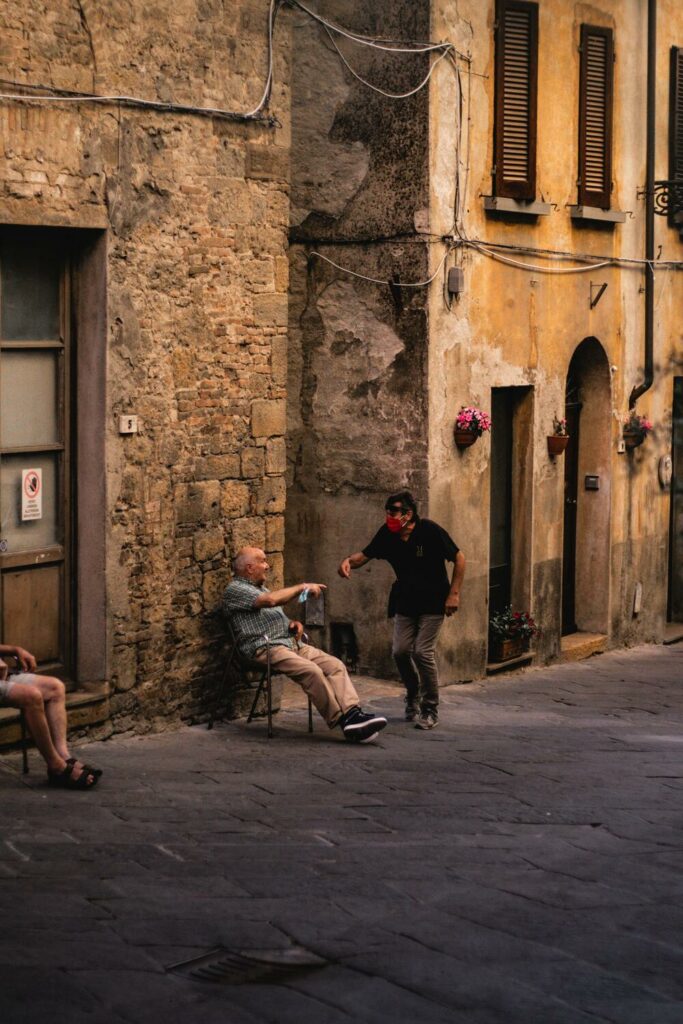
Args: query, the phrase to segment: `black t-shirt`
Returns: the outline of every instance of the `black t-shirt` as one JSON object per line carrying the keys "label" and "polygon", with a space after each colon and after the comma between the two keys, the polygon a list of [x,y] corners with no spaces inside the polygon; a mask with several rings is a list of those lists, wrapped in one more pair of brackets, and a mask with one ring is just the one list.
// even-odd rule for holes
{"label": "black t-shirt", "polygon": [[385,524],[379,530],[362,552],[368,559],[383,559],[389,562],[396,573],[397,581],[393,586],[389,602],[389,618],[396,613],[411,616],[427,614],[444,614],[445,601],[450,589],[445,561],[454,562],[459,549],[445,529],[429,519],[419,519],[407,540],[402,540],[400,534],[393,534]]}

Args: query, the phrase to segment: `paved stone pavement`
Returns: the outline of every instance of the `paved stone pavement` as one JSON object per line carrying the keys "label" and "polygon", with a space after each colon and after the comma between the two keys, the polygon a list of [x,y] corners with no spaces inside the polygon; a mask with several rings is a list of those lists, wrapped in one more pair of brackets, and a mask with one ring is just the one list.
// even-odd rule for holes
{"label": "paved stone pavement", "polygon": [[[166,1024],[346,1024],[350,1022],[444,1024],[681,1024],[683,1017],[683,752],[682,713],[683,645],[637,649],[444,690],[439,729],[425,734],[403,723],[397,685],[359,680],[365,701],[392,716],[378,743],[350,746],[318,720],[313,737],[306,732],[302,701],[290,699],[277,720],[277,738],[267,741],[264,722],[220,724],[211,732],[200,726],[143,738],[122,738],[81,748],[107,771],[95,792],[71,793],[46,788],[37,758],[24,785],[15,755],[0,759],[0,794],[4,805],[0,866],[0,1019],[4,1024],[158,1022]],[[217,949],[281,952],[303,947],[328,963],[274,980],[258,965],[243,984],[215,983],[167,967]]]}

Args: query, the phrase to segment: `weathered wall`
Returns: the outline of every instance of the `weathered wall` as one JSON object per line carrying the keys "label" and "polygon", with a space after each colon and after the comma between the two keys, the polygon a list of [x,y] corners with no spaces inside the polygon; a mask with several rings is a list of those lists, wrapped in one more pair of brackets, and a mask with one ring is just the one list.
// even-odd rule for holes
{"label": "weathered wall", "polygon": [[[490,442],[487,438],[459,454],[450,441],[453,422],[460,404],[490,405],[490,388],[525,385],[534,389],[533,479],[525,499],[533,508],[533,557],[517,569],[531,584],[531,609],[544,631],[536,644],[541,658],[553,658],[559,649],[564,498],[562,458],[551,460],[544,445],[555,415],[562,415],[567,370],[574,351],[584,338],[598,339],[612,373],[593,425],[585,418],[580,461],[580,483],[586,473],[600,473],[604,517],[592,515],[596,496],[579,491],[579,576],[585,591],[607,614],[586,610],[584,630],[602,622],[612,644],[655,640],[661,633],[665,617],[668,495],[657,483],[657,461],[670,447],[672,371],[681,367],[680,274],[658,271],[656,290],[655,386],[637,404],[656,424],[655,436],[633,454],[616,453],[632,387],[642,379],[644,306],[642,269],[608,267],[576,275],[555,275],[505,266],[465,247],[450,258],[465,269],[465,292],[448,313],[436,288],[430,297],[430,508],[438,520],[457,523],[454,532],[468,555],[468,580],[461,614],[444,629],[442,652],[448,678],[465,678],[484,671],[487,624]],[[460,152],[460,182],[466,189],[465,235],[470,239],[551,250],[642,258],[644,254],[646,4],[608,0],[595,4],[548,0],[539,5],[539,53],[537,197],[553,204],[549,215],[533,219],[486,216],[482,197],[492,194],[494,4],[435,2],[432,37],[450,39],[472,56],[472,79],[463,70],[465,101],[472,136],[464,123]],[[608,228],[572,222],[567,207],[576,203],[579,35],[581,21],[614,28],[616,55],[612,208],[629,211],[625,223]],[[457,97],[452,78],[441,68],[434,76],[430,102],[432,231],[447,234],[451,224],[458,141],[451,112]],[[683,15],[676,3],[659,3],[657,177],[667,175],[668,49],[683,38]],[[662,260],[683,258],[678,234],[657,217],[655,248]],[[635,619],[632,614],[635,582],[644,583],[643,612]],[[590,309],[590,282],[609,284],[597,307]],[[541,257],[509,253],[515,259],[548,269],[554,265]],[[592,547],[611,553],[604,572],[588,554]]]}
{"label": "weathered wall", "polygon": [[[487,215],[482,198],[492,193],[495,3],[433,0],[429,16],[406,5],[376,5],[371,14],[352,4],[320,3],[320,10],[359,31],[397,38],[449,40],[473,62],[459,61],[460,81],[446,61],[435,71],[429,89],[407,104],[390,106],[399,131],[386,134],[387,101],[363,90],[308,24],[297,27],[293,87],[292,233],[290,306],[288,572],[329,582],[329,618],[358,622],[362,610],[361,663],[375,671],[392,672],[383,602],[390,571],[374,565],[356,574],[351,586],[334,579],[338,557],[362,546],[379,522],[382,498],[394,485],[414,485],[427,512],[449,529],[466,554],[468,567],[461,612],[444,627],[440,649],[445,681],[471,678],[485,672],[488,628],[490,440],[486,437],[461,453],[454,448],[451,431],[459,406],[472,403],[490,409],[492,387],[527,388],[517,427],[528,441],[516,479],[513,595],[536,616],[543,631],[536,644],[539,659],[551,660],[560,654],[565,460],[549,458],[545,439],[564,410],[567,373],[572,356],[584,339],[594,339],[583,383],[586,400],[578,471],[600,475],[600,494],[578,491],[578,627],[606,633],[612,645],[661,637],[665,613],[669,495],[657,483],[657,460],[670,449],[672,372],[681,372],[680,274],[659,270],[656,285],[655,385],[640,401],[637,410],[655,420],[656,432],[640,450],[624,455],[616,451],[632,388],[642,377],[644,317],[643,268],[610,266],[579,274],[545,274],[568,265],[518,253],[512,257],[541,269],[504,266],[470,247],[454,244],[445,264],[464,268],[465,292],[449,306],[443,300],[443,276],[396,308],[386,287],[350,278],[307,254],[316,248],[337,263],[383,281],[398,269],[404,279],[421,280],[437,267],[454,233],[454,202],[461,195],[458,229],[465,239],[540,249],[641,259],[644,255],[645,69],[646,6],[636,0],[603,0],[595,4],[540,0],[537,198],[551,203],[549,214],[535,219]],[[580,23],[612,27],[616,45],[612,208],[627,212],[625,223],[599,226],[572,221],[567,207],[576,203]],[[683,14],[673,0],[663,0],[659,7],[657,178],[667,174],[668,48],[683,39]],[[364,77],[389,85],[390,59],[346,48]],[[656,245],[662,259],[681,259],[679,234],[658,218]],[[635,582],[643,583],[643,610],[632,616]],[[591,282],[609,286],[593,309]],[[413,230],[430,232],[414,242]]]}
{"label": "weathered wall", "polygon": [[[320,29],[296,15],[293,25],[292,114],[292,216],[290,262],[288,425],[289,460],[286,559],[288,577],[328,582],[327,620],[354,623],[363,668],[391,674],[385,604],[391,573],[384,565],[373,565],[357,573],[349,584],[335,576],[339,559],[365,545],[383,520],[383,503],[388,492],[407,485],[420,497],[426,497],[427,461],[426,325],[424,289],[402,290],[396,303],[387,287],[346,275],[310,253],[317,250],[337,264],[383,282],[397,274],[404,281],[418,281],[428,277],[427,214],[427,91],[397,102],[373,92],[352,78]],[[337,0],[316,5],[319,11],[336,22],[372,37],[424,39],[429,35],[428,7],[415,4],[373,5]],[[392,93],[414,88],[427,71],[424,57],[393,57],[365,47],[339,43],[348,59],[361,76]]]}
{"label": "weathered wall", "polygon": [[[206,681],[218,668],[217,624],[211,622],[227,577],[226,555],[248,541],[265,547],[281,579],[284,526],[286,335],[287,318],[288,132],[263,124],[242,124],[199,116],[155,112],[110,105],[43,103],[30,106],[0,100],[0,222],[97,227],[107,231],[108,328],[106,432],[108,637],[81,639],[106,645],[115,728],[140,727],[201,707]],[[267,4],[259,0],[165,0],[150,6],[116,0],[17,4],[6,0],[0,3],[3,80],[242,111],[253,109],[262,94],[267,64]],[[281,18],[276,39],[274,110],[288,121],[288,26]],[[121,412],[137,413],[142,427],[138,436],[120,437],[115,429]]]}

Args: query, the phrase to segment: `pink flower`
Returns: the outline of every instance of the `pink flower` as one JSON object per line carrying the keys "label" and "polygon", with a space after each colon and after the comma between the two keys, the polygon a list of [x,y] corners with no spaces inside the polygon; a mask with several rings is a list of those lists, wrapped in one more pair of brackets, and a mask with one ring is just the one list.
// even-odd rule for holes
{"label": "pink flower", "polygon": [[471,430],[480,435],[491,428],[491,421],[489,415],[476,407],[461,407],[456,419],[456,428],[463,430]]}

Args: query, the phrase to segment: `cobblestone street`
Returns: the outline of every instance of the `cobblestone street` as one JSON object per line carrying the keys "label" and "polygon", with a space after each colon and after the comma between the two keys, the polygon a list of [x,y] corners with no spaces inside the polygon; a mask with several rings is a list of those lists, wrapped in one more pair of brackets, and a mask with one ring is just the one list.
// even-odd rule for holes
{"label": "cobblestone street", "polygon": [[[444,689],[439,729],[425,734],[404,723],[397,685],[361,678],[363,702],[390,715],[390,724],[377,743],[352,747],[317,718],[313,737],[308,735],[302,701],[290,696],[276,720],[276,739],[267,741],[264,721],[228,723],[139,738],[120,738],[80,749],[106,772],[95,792],[72,793],[49,790],[36,755],[24,781],[16,754],[0,760],[3,813],[1,877],[0,1016],[4,1024],[158,1022],[166,1024],[347,1024],[351,1022],[445,1024],[679,1024],[683,1019],[683,813],[682,713],[683,645],[612,652],[586,661]],[[245,952],[252,971],[240,984],[210,982],[171,966],[218,949]],[[324,962],[274,978],[262,966],[275,949],[290,958],[300,947]]]}

